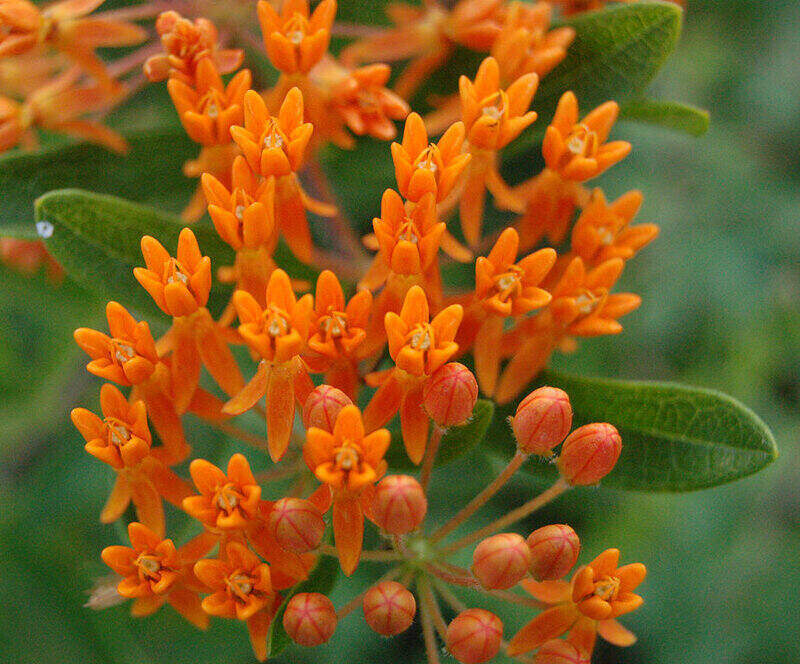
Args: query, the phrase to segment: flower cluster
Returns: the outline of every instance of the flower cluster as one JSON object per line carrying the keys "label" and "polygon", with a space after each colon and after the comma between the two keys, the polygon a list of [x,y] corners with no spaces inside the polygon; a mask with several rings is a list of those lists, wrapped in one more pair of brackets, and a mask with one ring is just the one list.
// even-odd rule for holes
{"label": "flower cluster", "polygon": [[[333,56],[328,49],[335,26],[336,0],[322,0],[312,11],[307,0],[259,1],[256,12],[265,51],[280,76],[270,89],[258,88],[239,50],[225,48],[212,21],[167,11],[154,22],[163,51],[144,62],[146,79],[165,82],[181,123],[200,151],[184,170],[201,182],[183,217],[192,222],[207,212],[218,235],[234,252],[233,265],[213,265],[191,228],[183,228],[174,246],[146,235],[141,241],[142,261],[133,275],[168,319],[160,338],[116,301],[107,304],[108,333],[80,328],[74,338],[90,358],[86,370],[108,382],[100,389],[102,417],[80,407],[71,414],[89,452],[112,468],[118,477],[101,519],[116,522],[133,502],[138,520],[129,526],[130,546],[108,546],[102,558],[119,576],[118,595],[135,600],[132,613],[145,616],[167,603],[200,628],[213,616],[244,621],[258,659],[269,656],[268,632],[277,615],[290,639],[310,648],[331,639],[338,622],[360,605],[369,628],[387,637],[406,631],[419,613],[429,661],[439,663],[437,637],[464,664],[489,661],[501,650],[522,660],[536,650],[537,662],[588,661],[597,635],[622,646],[635,640],[615,619],[642,603],[634,591],[646,574],[641,564],[618,567],[618,550],[609,549],[565,579],[577,562],[581,542],[567,524],[540,527],[528,536],[503,531],[571,488],[597,484],[614,468],[623,446],[612,424],[592,423],[573,429],[569,395],[554,387],[527,388],[555,351],[574,348],[576,338],[620,333],[619,319],[640,305],[637,295],[612,292],[626,262],[657,235],[657,226],[632,223],[643,199],[635,190],[612,202],[585,184],[626,157],[631,144],[608,139],[620,109],[612,100],[581,116],[575,94],[565,90],[543,139],[544,169],[516,187],[501,176],[502,151],[535,122],[537,84],[564,58],[575,32],[550,26],[553,3],[462,0],[449,9],[434,3],[393,7],[394,27],[368,33]],[[518,451],[494,480],[443,524],[428,523],[428,492],[441,443],[470,423],[480,393],[500,404],[518,402],[511,423]],[[397,186],[384,191],[370,234],[360,239],[335,200],[318,156],[327,144],[358,150],[358,135],[392,141],[397,120],[405,120],[401,138],[385,148],[394,165]],[[552,462],[559,476],[551,487],[495,521],[448,541],[533,456]],[[390,566],[380,581],[338,609],[324,593],[295,591],[316,569],[321,556],[335,557],[347,577],[365,560]],[[247,457],[237,452],[222,467],[193,457],[185,479],[174,469],[193,453],[184,419],[189,414],[254,448],[275,467],[255,474]],[[410,111],[413,94],[428,75],[442,66],[457,46],[486,54],[476,72],[460,76],[457,92],[424,116]],[[506,642],[501,617],[464,603],[453,588],[469,587],[514,604],[549,606]],[[196,524],[198,535],[178,548],[167,536],[164,500],[185,513]],[[399,447],[420,470],[419,476],[389,474],[390,447]],[[484,231],[487,198],[511,219],[498,233]],[[473,286],[457,290],[448,277],[461,264],[469,264]],[[25,50],[27,24],[14,13],[11,48]],[[476,543],[470,570],[450,563],[451,556]],[[283,242],[307,271],[295,275],[280,256]],[[365,529],[374,527],[383,535],[381,547],[364,551]],[[382,61],[410,61],[389,89],[390,67]],[[92,51],[79,36],[88,19],[72,18],[73,38]],[[34,42],[76,54],[38,32]],[[102,90],[111,89],[106,79],[82,62]],[[229,299],[219,312],[212,304],[212,291]],[[0,20],[19,4],[0,0]],[[248,429],[255,418],[263,421],[263,436]],[[458,614],[448,625],[439,602]],[[316,241],[311,223],[319,224],[326,238]]]}

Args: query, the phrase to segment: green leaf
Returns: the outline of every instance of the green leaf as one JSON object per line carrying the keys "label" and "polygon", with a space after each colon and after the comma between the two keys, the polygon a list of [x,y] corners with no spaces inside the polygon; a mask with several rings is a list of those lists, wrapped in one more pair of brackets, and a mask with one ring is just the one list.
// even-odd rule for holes
{"label": "green leaf", "polygon": [[289,600],[296,594],[314,592],[329,595],[339,578],[339,560],[333,556],[320,555],[316,566],[305,581],[292,587],[284,596],[283,601],[271,623],[267,641],[267,651],[269,657],[273,657],[285,649],[291,642],[283,626],[283,617]]}
{"label": "green leaf", "polygon": [[[776,459],[779,454],[772,433],[759,417],[735,399],[716,391],[667,383],[625,381],[574,376],[546,371],[537,383],[559,387],[569,393],[574,412],[574,426],[594,422],[609,422],[619,429],[623,443],[622,453],[618,464],[602,484],[620,489],[657,492],[680,492],[706,488],[733,481],[757,472]],[[514,442],[509,428],[502,420],[514,413],[517,403],[501,406],[489,439],[495,450],[513,454]],[[526,465],[535,472],[554,473],[552,465]]]}
{"label": "green leaf", "polygon": [[7,236],[37,238],[33,222],[33,207],[35,199],[50,190],[74,187],[116,195],[135,201],[147,203],[169,211],[178,212],[186,205],[197,183],[181,174],[184,161],[197,155],[198,147],[192,144],[180,127],[134,132],[125,134],[131,146],[130,152],[123,156],[93,145],[83,143],[56,146],[32,153],[11,153],[0,157],[0,234]]}
{"label": "green leaf", "polygon": [[700,136],[707,132],[710,122],[710,117],[708,111],[678,102],[662,101],[644,99],[625,103],[621,108],[620,118],[638,121],[684,132],[694,136]]}
{"label": "green leaf", "polygon": [[[108,299],[113,299],[147,313],[155,313],[157,309],[149,296],[133,277],[133,267],[144,265],[140,245],[141,236],[148,234],[156,238],[171,252],[177,247],[178,235],[185,224],[177,217],[149,207],[110,196],[69,189],[49,192],[35,202],[35,216],[37,221],[52,224],[52,234],[44,240],[49,250],[74,281]],[[203,253],[210,256],[214,268],[232,264],[233,251],[222,242],[211,228],[196,224],[192,227]],[[212,310],[222,303],[225,292],[217,285],[212,291]]]}
{"label": "green leaf", "polygon": [[[439,466],[447,464],[467,453],[481,442],[485,436],[494,416],[495,406],[493,402],[479,398],[476,404],[471,418],[465,425],[449,428],[441,440],[435,463]],[[409,459],[406,453],[398,425],[392,428],[392,442],[386,457],[391,470],[411,470],[418,468]]]}
{"label": "green leaf", "polygon": [[[583,114],[609,100],[623,102],[640,97],[676,46],[681,28],[682,9],[671,3],[650,1],[610,6],[602,11],[580,14],[563,23],[576,29],[576,37],[563,62],[542,80],[532,106],[541,115],[537,126],[550,119],[562,94],[570,89],[576,94]],[[534,130],[528,132],[506,150],[509,156],[517,156],[531,148],[542,134]]]}

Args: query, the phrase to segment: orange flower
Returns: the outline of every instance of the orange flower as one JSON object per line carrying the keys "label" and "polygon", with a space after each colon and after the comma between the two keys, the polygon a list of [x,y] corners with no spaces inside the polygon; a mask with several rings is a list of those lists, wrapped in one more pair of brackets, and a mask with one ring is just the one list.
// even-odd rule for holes
{"label": "orange flower", "polygon": [[360,136],[369,135],[382,140],[391,140],[397,135],[393,120],[405,119],[411,109],[404,100],[386,87],[391,71],[387,64],[374,64],[354,70],[339,84],[332,90],[332,105],[353,133]]}
{"label": "orange flower", "polygon": [[364,492],[385,474],[387,465],[383,458],[391,440],[388,430],[380,429],[366,435],[360,410],[354,405],[346,405],[337,416],[332,433],[313,427],[308,430],[303,453],[307,465],[320,481],[331,487],[333,494],[333,524],[335,540],[342,569],[348,576],[356,569],[361,554],[363,535],[364,503],[370,494]]}
{"label": "orange flower", "polygon": [[430,320],[428,300],[423,289],[416,285],[407,292],[399,315],[389,311],[384,317],[390,355],[396,364],[394,368],[368,377],[368,383],[381,385],[363,413],[368,430],[374,430],[389,421],[399,409],[404,443],[410,459],[415,463],[421,462],[427,443],[429,419],[423,407],[423,388],[428,378],[456,354],[458,347],[454,340],[463,315],[463,308],[457,304],[448,306]]}
{"label": "orange flower", "polygon": [[144,71],[150,82],[157,82],[169,78],[177,78],[190,87],[194,87],[197,67],[203,59],[210,58],[218,72],[223,75],[232,72],[241,66],[244,55],[242,50],[218,49],[218,32],[212,22],[204,18],[199,18],[193,22],[184,18],[175,11],[168,11],[160,14],[156,22],[156,27],[165,53],[151,57],[145,62]]}
{"label": "orange flower", "polygon": [[147,35],[146,31],[135,24],[104,18],[102,14],[91,18],[86,17],[104,2],[104,0],[63,0],[41,10],[26,0],[0,0],[0,57],[22,54],[45,42],[66,55],[94,78],[107,92],[116,86],[104,64],[95,53],[96,48],[132,46],[143,41]]}
{"label": "orange flower", "polygon": [[476,284],[474,297],[480,311],[471,311],[459,330],[464,332],[464,346],[459,338],[460,347],[463,352],[472,344],[478,383],[485,394],[492,395],[497,381],[503,349],[502,337],[506,319],[510,317],[518,318],[546,305],[551,301],[551,295],[539,286],[556,261],[556,252],[549,247],[531,254],[516,263],[519,241],[518,233],[512,228],[507,228],[499,237],[494,247],[487,257],[479,257],[476,262],[475,273]]}
{"label": "orange flower", "polygon": [[314,316],[308,341],[309,354],[303,357],[313,373],[327,372],[324,383],[339,388],[354,400],[357,393],[359,377],[356,352],[366,337],[366,329],[372,305],[372,294],[365,290],[359,291],[346,303],[341,285],[333,272],[325,270],[318,277],[316,286]]}
{"label": "orange flower", "polygon": [[20,144],[27,148],[35,148],[39,142],[33,129],[39,128],[95,143],[117,152],[124,153],[128,148],[126,141],[117,133],[94,120],[82,119],[86,115],[107,111],[123,98],[125,91],[121,88],[109,89],[101,86],[77,84],[78,72],[72,68],[31,93],[24,102],[20,103],[0,95],[0,153]]}
{"label": "orange flower", "polygon": [[405,275],[421,275],[431,266],[437,256],[442,236],[445,231],[445,224],[437,219],[435,198],[430,194],[426,195],[414,206],[412,211],[408,213],[401,197],[394,190],[388,189],[384,192],[381,203],[381,216],[373,220],[373,226],[381,253],[375,260],[382,260],[393,273]]}
{"label": "orange flower", "polygon": [[509,402],[535,377],[544,366],[553,350],[566,338],[573,336],[582,336],[586,337],[620,333],[622,328],[617,319],[637,308],[642,301],[637,295],[625,293],[608,294],[622,272],[624,264],[621,259],[609,260],[588,271],[579,257],[570,261],[556,286],[552,290],[552,301],[544,312],[523,322],[519,329],[511,333],[520,343],[510,345],[511,358],[500,379],[494,398],[499,403]]}
{"label": "orange flower", "polygon": [[583,182],[597,176],[627,156],[631,149],[630,143],[623,141],[606,142],[619,113],[619,105],[615,102],[609,101],[593,110],[580,123],[577,97],[571,92],[566,92],[561,98],[551,125],[547,128],[542,148],[543,155],[548,168],[556,172],[564,179],[579,182]]}
{"label": "orange flower", "polygon": [[[0,262],[23,273],[32,274],[44,266],[48,278],[54,282],[60,282],[64,275],[63,269],[51,255],[42,241],[38,240],[23,240],[15,238],[0,238]],[[0,152],[2,152],[2,140],[0,136]]]}
{"label": "orange flower", "polygon": [[200,629],[208,628],[208,616],[202,609],[198,592],[205,589],[195,578],[191,568],[198,558],[208,550],[198,549],[196,539],[178,550],[171,539],[164,539],[143,524],[133,522],[128,525],[129,538],[132,546],[108,546],[102,552],[102,559],[113,571],[123,577],[116,589],[123,597],[135,599],[132,609],[133,615],[139,617],[150,615],[167,602],[186,619]]}
{"label": "orange flower", "polygon": [[595,189],[592,195],[592,201],[582,212],[572,231],[572,251],[589,265],[595,265],[614,258],[628,260],[657,236],[660,229],[654,224],[641,224],[630,228],[631,222],[642,204],[642,194],[638,191],[628,192],[609,205],[601,189]]}
{"label": "orange flower", "polygon": [[117,302],[109,302],[106,311],[111,336],[88,328],[79,328],[74,333],[75,342],[92,358],[85,368],[92,374],[121,385],[135,386],[132,398],[138,397],[145,401],[149,415],[165,446],[165,461],[169,466],[178,463],[188,455],[190,449],[185,439],[181,422],[172,399],[170,369],[159,359],[153,338],[146,322],[138,322]]}
{"label": "orange flower", "polygon": [[133,500],[140,521],[162,535],[165,529],[165,522],[161,496],[179,506],[184,497],[191,493],[189,486],[162,463],[161,449],[151,449],[151,435],[147,425],[147,416],[145,404],[137,400],[130,403],[113,385],[104,384],[99,395],[104,420],[84,408],[72,409],[71,419],[86,441],[85,450],[111,467],[117,472],[115,485],[101,514],[101,522],[106,523],[117,521]]}
{"label": "orange flower", "polygon": [[503,0],[460,0],[453,9],[451,16],[451,28],[453,40],[458,43],[474,50],[483,51],[489,50],[501,32],[502,18],[505,9]]}
{"label": "orange flower", "polygon": [[244,530],[259,516],[259,506],[261,498],[261,489],[251,471],[246,458],[240,454],[234,454],[228,462],[227,475],[218,468],[204,459],[195,459],[190,466],[190,473],[200,495],[186,497],[181,505],[185,511],[208,528],[219,531]]}
{"label": "orange flower", "polygon": [[232,542],[225,547],[220,559],[202,559],[194,565],[194,574],[212,590],[212,594],[203,599],[202,608],[209,615],[227,618],[235,618],[246,622],[254,654],[261,662],[266,659],[268,651],[266,642],[270,624],[280,603],[280,596],[273,590],[269,565],[263,562],[243,544]]}
{"label": "orange flower", "polygon": [[248,345],[262,360],[255,375],[242,391],[225,405],[224,412],[238,414],[250,409],[262,396],[267,395],[267,433],[270,455],[274,461],[280,460],[287,448],[294,420],[295,397],[302,402],[313,387],[300,355],[305,350],[309,332],[313,298],[309,294],[297,300],[288,276],[283,270],[277,269],[271,274],[266,291],[266,308],[262,308],[251,294],[241,290],[234,293],[233,302],[240,319],[239,333]]}
{"label": "orange flower", "polygon": [[292,88],[286,95],[277,117],[270,116],[263,98],[257,92],[250,90],[244,96],[244,126],[232,126],[231,132],[232,137],[243,153],[253,171],[265,177],[276,177],[275,218],[291,249],[301,261],[310,262],[312,253],[312,242],[305,211],[304,196],[295,174],[303,162],[305,150],[313,131],[313,126],[303,121],[304,114],[303,97],[298,88]]}
{"label": "orange flower", "polygon": [[471,159],[471,154],[461,152],[466,130],[462,122],[456,122],[448,128],[437,144],[429,143],[428,136],[423,119],[416,113],[411,113],[406,120],[402,143],[392,143],[391,150],[399,192],[411,202],[418,202],[427,194],[434,194],[437,201],[441,201],[448,196]]}
{"label": "orange flower", "polygon": [[[231,185],[230,190],[210,173],[204,173],[202,177],[203,190],[208,201],[208,210],[215,228],[222,239],[238,252],[245,248],[251,250],[266,245],[271,253],[277,241],[274,213],[275,179],[271,178],[260,180],[252,171],[244,157],[240,155],[234,160],[231,172]],[[242,287],[250,292],[250,288]]]}
{"label": "orange flower", "polygon": [[493,43],[491,54],[499,63],[501,70],[501,80],[510,82],[527,73],[535,73],[541,78],[555,68],[565,57],[567,49],[574,39],[576,30],[567,26],[550,30],[552,6],[549,2],[539,2],[532,4],[515,1],[508,5],[502,30]]}
{"label": "orange flower", "polygon": [[335,16],[337,6],[335,0],[322,0],[309,17],[309,0],[284,0],[279,15],[268,0],[259,0],[257,9],[267,55],[275,67],[286,74],[306,74],[321,59],[328,49],[331,36],[330,32]]}
{"label": "orange flower", "polygon": [[225,87],[213,61],[210,57],[205,57],[197,64],[194,85],[191,86],[177,77],[168,81],[168,89],[183,126],[190,138],[197,143],[208,146],[231,143],[230,127],[234,125],[241,125],[243,121],[243,102],[245,93],[250,87],[252,78],[249,70],[240,70]]}
{"label": "orange flower", "polygon": [[538,85],[538,76],[532,73],[524,75],[513,82],[505,91],[500,88],[500,73],[497,61],[490,57],[483,60],[473,84],[465,75],[460,78],[459,84],[463,119],[472,157],[464,190],[460,200],[460,214],[462,230],[469,244],[474,247],[480,239],[486,189],[494,196],[496,206],[518,212],[523,212],[524,204],[507,186],[500,175],[497,163],[497,152],[515,138],[536,119],[537,115],[534,111],[527,111]]}
{"label": "orange flower", "polygon": [[141,245],[147,268],[134,268],[134,275],[163,311],[174,318],[172,326],[166,336],[163,351],[172,351],[172,392],[176,410],[180,415],[188,408],[198,386],[201,364],[205,365],[218,384],[229,394],[237,394],[242,388],[244,383],[237,364],[221,331],[206,308],[212,282],[210,257],[202,256],[194,233],[185,227],[179,235],[177,258],[173,258],[155,238],[143,236]]}
{"label": "orange flower", "polygon": [[474,82],[462,75],[459,80],[459,89],[462,106],[462,114],[467,136],[470,146],[481,150],[494,151],[500,150],[515,138],[538,117],[535,111],[527,111],[538,86],[538,76],[532,73],[526,74],[518,78],[505,90],[500,89],[500,75],[498,62],[493,57],[488,57],[481,63]]}
{"label": "orange flower", "polygon": [[512,657],[535,649],[570,630],[568,640],[589,657],[593,649],[596,633],[614,645],[630,646],[637,638],[615,619],[640,607],[643,599],[633,592],[644,579],[646,574],[645,566],[638,563],[618,567],[619,549],[608,549],[587,565],[578,569],[570,583],[563,581],[551,581],[537,582],[529,579],[522,582],[522,586],[539,601],[554,606],[544,611],[521,629],[509,642],[507,654]]}

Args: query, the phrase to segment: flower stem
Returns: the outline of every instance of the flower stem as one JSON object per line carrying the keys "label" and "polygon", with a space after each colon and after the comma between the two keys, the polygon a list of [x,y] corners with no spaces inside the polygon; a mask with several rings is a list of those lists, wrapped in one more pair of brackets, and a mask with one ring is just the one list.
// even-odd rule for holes
{"label": "flower stem", "polygon": [[453,610],[457,613],[464,611],[467,607],[452,591],[443,580],[437,578],[433,578],[433,583],[437,592]]}
{"label": "flower stem", "polygon": [[[395,551],[387,551],[369,550],[361,552],[361,560],[375,562],[386,562],[401,561],[405,559],[403,555]],[[338,552],[333,546],[326,544],[321,544],[317,551],[321,554],[338,558]]]}
{"label": "flower stem", "polygon": [[227,434],[239,440],[262,450],[268,450],[268,441],[262,437],[251,433],[227,421],[213,422],[212,426]]}
{"label": "flower stem", "polygon": [[466,575],[454,574],[435,565],[429,564],[424,566],[427,571],[434,576],[449,584],[473,588],[480,588],[480,585],[478,581],[470,576]]}
{"label": "flower stem", "polygon": [[446,636],[447,626],[442,615],[439,605],[432,591],[429,579],[425,576],[420,576],[417,581],[417,587],[420,598],[422,604],[430,614],[432,622],[441,639],[446,642]]}
{"label": "flower stem", "polygon": [[433,533],[430,542],[436,543],[445,537],[459,526],[471,516],[493,496],[499,491],[521,466],[527,457],[525,454],[518,452],[496,478],[480,493],[476,496],[459,512],[450,520]]}
{"label": "flower stem", "polygon": [[428,664],[440,664],[440,660],[438,654],[438,650],[432,617],[430,614],[430,609],[423,600],[421,602],[420,609],[422,628]]}
{"label": "flower stem", "polygon": [[449,555],[504,528],[509,525],[528,516],[566,491],[570,486],[563,478],[559,478],[552,486],[531,500],[488,525],[452,543],[441,550],[441,555]]}
{"label": "flower stem", "polygon": [[420,476],[420,483],[425,493],[427,492],[431,477],[435,460],[445,429],[435,424],[434,425],[432,435],[427,445]]}

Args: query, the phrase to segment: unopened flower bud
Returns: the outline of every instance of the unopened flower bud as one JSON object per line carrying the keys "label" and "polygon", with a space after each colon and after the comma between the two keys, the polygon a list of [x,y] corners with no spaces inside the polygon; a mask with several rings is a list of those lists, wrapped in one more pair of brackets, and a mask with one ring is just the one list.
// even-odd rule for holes
{"label": "unopened flower bud", "polygon": [[298,593],[289,600],[283,618],[283,625],[288,636],[294,641],[302,646],[313,647],[326,642],[332,637],[337,625],[337,617],[335,609],[329,598],[319,593]]}
{"label": "unopened flower bud", "polygon": [[561,639],[554,639],[545,643],[538,651],[535,660],[535,664],[589,664],[590,661],[585,654],[568,641]]}
{"label": "unopened flower bud", "polygon": [[533,577],[541,581],[562,579],[576,563],[580,550],[580,542],[578,536],[570,526],[561,524],[554,524],[542,527],[531,533],[527,539],[527,544],[531,553],[531,562],[530,571]]}
{"label": "unopened flower bud", "polygon": [[569,432],[572,424],[572,408],[567,393],[557,388],[545,386],[534,390],[521,401],[512,420],[512,427],[520,450],[528,454],[549,456],[553,448],[563,441]]}
{"label": "unopened flower bud", "polygon": [[531,552],[524,538],[516,533],[502,533],[484,539],[476,548],[473,555],[473,561],[472,572],[484,588],[493,590],[511,588],[526,576],[531,565]]}
{"label": "unopened flower bud", "polygon": [[325,524],[322,515],[315,505],[309,501],[297,498],[284,498],[277,501],[269,515],[268,522],[270,532],[279,545],[283,548],[294,553],[304,553],[318,547],[324,534]]}
{"label": "unopened flower bud", "polygon": [[320,385],[310,392],[304,404],[302,418],[306,429],[313,427],[321,429],[331,433],[337,416],[343,407],[352,404],[352,400],[342,391],[329,385]]}
{"label": "unopened flower bud", "polygon": [[593,423],[579,428],[572,432],[564,442],[558,462],[558,468],[563,478],[571,485],[589,485],[596,484],[612,470],[620,455],[622,445],[620,435],[615,427],[607,423]]}
{"label": "unopened flower bud", "polygon": [[480,664],[494,658],[499,651],[502,638],[503,626],[501,620],[491,612],[481,609],[474,608],[463,611],[449,624],[446,633],[446,641],[449,652],[462,664]]}
{"label": "unopened flower bud", "polygon": [[368,590],[363,599],[363,608],[365,620],[370,628],[377,633],[387,637],[399,634],[409,628],[413,621],[416,610],[416,602],[414,596],[402,584],[392,581],[387,581],[377,584]]}
{"label": "unopened flower bud", "polygon": [[436,424],[443,428],[462,425],[466,423],[472,415],[478,396],[478,387],[475,377],[469,369],[460,363],[451,362],[438,369],[425,384],[423,389],[424,407],[427,413]]}
{"label": "unopened flower bud", "polygon": [[405,475],[388,475],[376,487],[371,508],[372,520],[385,532],[396,535],[405,534],[417,529],[424,520],[427,510],[427,501],[423,488],[415,478]]}

